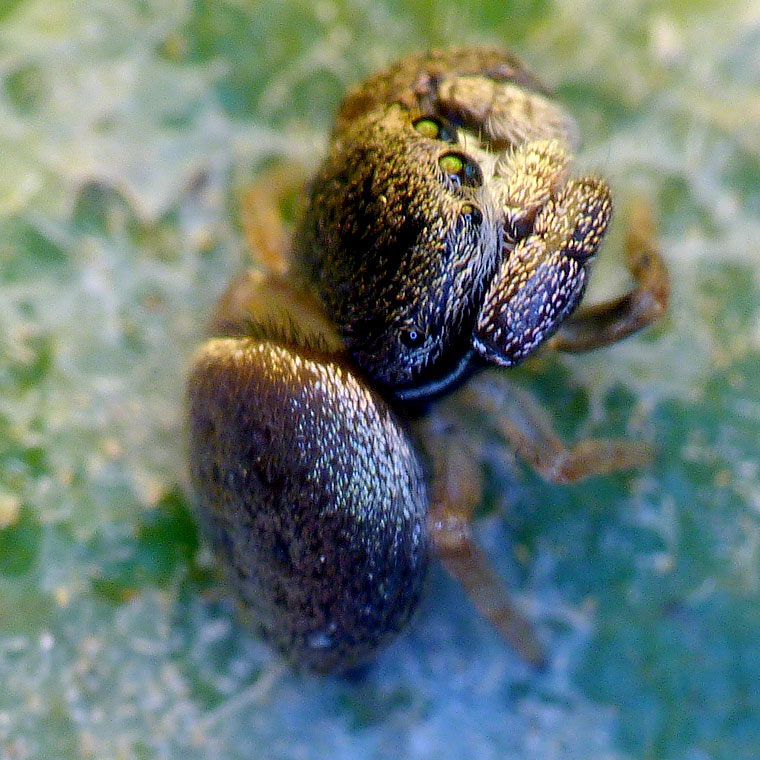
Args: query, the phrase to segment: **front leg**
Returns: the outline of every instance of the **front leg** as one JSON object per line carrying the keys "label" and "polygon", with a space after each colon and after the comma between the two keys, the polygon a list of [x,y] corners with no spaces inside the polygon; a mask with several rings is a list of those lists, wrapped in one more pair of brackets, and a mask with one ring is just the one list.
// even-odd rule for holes
{"label": "front leg", "polygon": [[[504,259],[484,298],[477,317],[473,338],[473,346],[479,355],[490,362],[504,366],[514,366],[523,360],[556,331],[560,325],[576,308],[585,290],[588,273],[588,262],[594,255],[608,224],[611,213],[609,190],[603,181],[593,178],[568,182],[540,208],[533,221],[532,232],[518,242],[511,251],[505,241]],[[533,174],[519,178],[518,187],[532,184]],[[543,172],[538,170],[537,176],[542,178]]]}
{"label": "front leg", "polygon": [[667,268],[656,243],[651,208],[639,200],[629,212],[625,245],[627,264],[636,284],[631,291],[615,299],[578,310],[559,330],[549,343],[549,347],[560,351],[573,352],[587,351],[614,343],[659,320],[667,310],[670,294],[669,278]]}
{"label": "front leg", "polygon": [[529,394],[501,376],[482,375],[458,392],[459,399],[469,407],[482,410],[511,445],[517,455],[531,466],[547,481],[559,483],[575,482],[590,477],[644,466],[650,463],[653,457],[652,447],[644,442],[613,439],[586,439],[569,448],[558,436],[545,412]]}

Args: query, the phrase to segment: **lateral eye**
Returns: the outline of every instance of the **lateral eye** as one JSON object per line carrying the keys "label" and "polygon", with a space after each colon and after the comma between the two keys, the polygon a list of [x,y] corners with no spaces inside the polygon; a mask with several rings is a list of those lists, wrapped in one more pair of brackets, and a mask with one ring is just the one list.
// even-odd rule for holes
{"label": "lateral eye", "polygon": [[461,208],[462,214],[465,221],[473,225],[480,225],[483,220],[483,215],[479,208],[476,207],[469,203],[464,203]]}
{"label": "lateral eye", "polygon": [[439,158],[438,163],[440,168],[453,182],[459,186],[475,187],[482,184],[482,173],[478,165],[466,156],[462,154],[453,152],[444,154]]}
{"label": "lateral eye", "polygon": [[406,347],[411,349],[419,347],[424,341],[425,336],[421,330],[415,327],[402,329],[400,336],[401,341]]}
{"label": "lateral eye", "polygon": [[441,132],[441,127],[440,123],[433,119],[429,118],[420,118],[413,123],[413,126],[416,131],[425,137],[432,139],[438,139]]}
{"label": "lateral eye", "polygon": [[451,131],[438,120],[431,117],[422,117],[413,122],[413,126],[416,131],[424,137],[435,140],[439,140],[447,142],[451,142],[453,139]]}

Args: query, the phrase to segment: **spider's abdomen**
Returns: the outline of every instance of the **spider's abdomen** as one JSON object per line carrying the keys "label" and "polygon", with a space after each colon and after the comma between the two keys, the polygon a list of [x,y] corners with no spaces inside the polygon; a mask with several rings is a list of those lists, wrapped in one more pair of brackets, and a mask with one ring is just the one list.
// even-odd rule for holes
{"label": "spider's abdomen", "polygon": [[425,526],[427,499],[421,467],[406,435],[384,402],[341,365],[258,339],[214,339],[199,351],[190,383],[190,456],[192,480],[199,497],[201,514],[218,549],[226,556],[233,580],[259,628],[295,663],[320,672],[348,668],[365,660],[405,625],[419,598],[428,560],[428,542]]}

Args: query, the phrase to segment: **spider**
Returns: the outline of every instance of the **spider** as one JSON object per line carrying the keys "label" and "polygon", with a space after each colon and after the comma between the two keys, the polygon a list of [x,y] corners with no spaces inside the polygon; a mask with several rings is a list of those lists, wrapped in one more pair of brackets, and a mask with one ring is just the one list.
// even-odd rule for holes
{"label": "spider", "polygon": [[296,666],[319,672],[346,670],[367,661],[406,626],[420,598],[432,552],[463,585],[477,607],[530,663],[543,662],[543,650],[472,536],[472,516],[479,499],[479,471],[446,404],[451,395],[478,406],[522,456],[546,478],[562,482],[643,464],[649,457],[645,444],[593,439],[567,449],[528,395],[479,371],[488,366],[514,367],[541,347],[577,352],[610,344],[657,320],[667,308],[668,274],[652,238],[650,218],[642,206],[631,221],[626,248],[635,286],[619,298],[579,309],[593,261],[613,209],[607,183],[599,177],[570,176],[576,125],[531,72],[511,54],[491,49],[465,48],[411,54],[349,92],[340,108],[327,157],[309,186],[304,210],[289,242],[277,230],[278,181],[270,180],[254,194],[259,224],[258,265],[231,283],[212,321],[212,336],[197,352],[188,382],[191,476],[202,518],[256,627]]}

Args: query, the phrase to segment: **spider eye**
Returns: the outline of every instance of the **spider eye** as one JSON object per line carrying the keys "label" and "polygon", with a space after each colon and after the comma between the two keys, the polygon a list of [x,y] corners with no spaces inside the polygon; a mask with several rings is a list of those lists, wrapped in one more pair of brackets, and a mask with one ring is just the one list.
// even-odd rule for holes
{"label": "spider eye", "polygon": [[422,118],[415,121],[413,124],[415,130],[422,135],[430,139],[437,139],[441,132],[441,127],[439,123],[433,119],[429,118]]}
{"label": "spider eye", "polygon": [[444,126],[441,122],[434,118],[428,117],[425,117],[415,120],[412,125],[415,130],[424,137],[435,140],[439,140],[447,142],[451,142],[453,138],[451,131]]}
{"label": "spider eye", "polygon": [[475,187],[481,185],[483,180],[481,170],[475,162],[463,155],[458,153],[446,153],[439,158],[438,163],[440,168],[456,185],[461,186]]}
{"label": "spider eye", "polygon": [[483,215],[479,208],[476,207],[469,203],[464,203],[461,208],[463,217],[466,222],[472,225],[477,226],[481,224],[483,220]]}
{"label": "spider eye", "polygon": [[400,338],[402,342],[406,347],[411,349],[419,347],[424,341],[424,334],[417,328],[413,327],[411,328],[405,328],[401,331]]}

